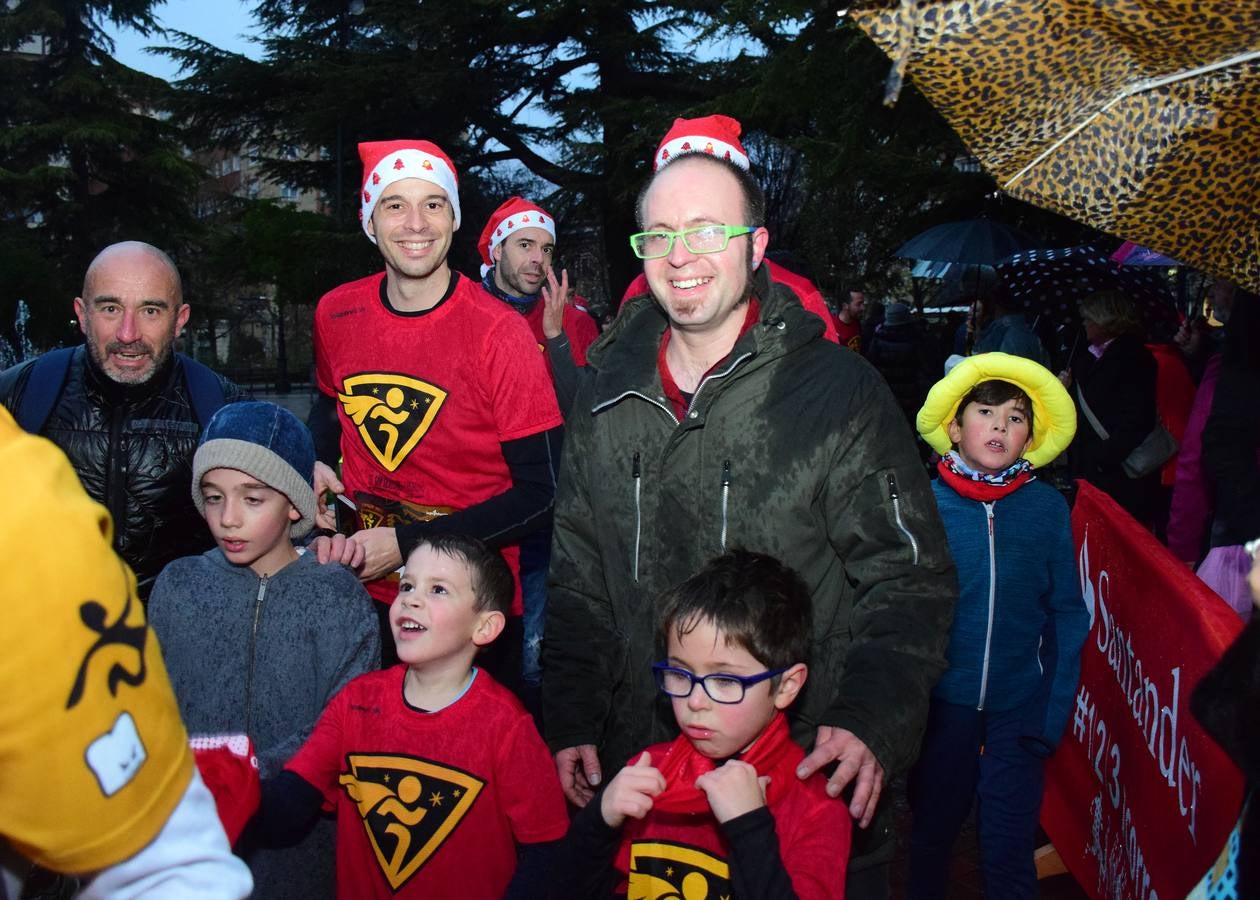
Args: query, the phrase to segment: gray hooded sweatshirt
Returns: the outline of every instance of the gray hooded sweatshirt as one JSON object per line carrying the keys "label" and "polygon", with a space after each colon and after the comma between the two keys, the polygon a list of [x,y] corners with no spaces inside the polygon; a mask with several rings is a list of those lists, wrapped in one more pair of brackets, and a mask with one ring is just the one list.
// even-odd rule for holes
{"label": "gray hooded sweatshirt", "polygon": [[[159,574],[148,604],[149,620],[158,638],[184,722],[190,734],[246,733],[254,740],[263,779],[275,776],[307,739],[328,701],[352,678],[380,667],[380,638],[378,620],[369,595],[350,571],[341,565],[320,565],[310,552],[267,578],[259,578],[251,569],[229,563],[219,549],[174,561]],[[334,897],[334,822],[323,819],[301,844],[286,850],[257,850],[248,860],[256,882],[255,897]]]}

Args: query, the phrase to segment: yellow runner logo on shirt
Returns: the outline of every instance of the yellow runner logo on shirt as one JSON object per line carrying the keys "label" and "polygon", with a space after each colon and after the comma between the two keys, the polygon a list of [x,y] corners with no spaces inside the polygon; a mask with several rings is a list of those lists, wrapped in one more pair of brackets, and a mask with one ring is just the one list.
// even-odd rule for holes
{"label": "yellow runner logo on shirt", "polygon": [[432,425],[448,394],[445,390],[416,378],[392,373],[364,373],[346,378],[338,398],[346,415],[355,425],[366,447],[387,471],[394,472],[415,448]]}
{"label": "yellow runner logo on shirt", "polygon": [[357,807],[380,868],[394,892],[412,877],[438,849],[467,813],[484,785],[483,781],[465,772],[419,758],[378,754],[349,754],[347,760],[350,771],[341,775],[339,781]]}
{"label": "yellow runner logo on shirt", "polygon": [[662,841],[637,841],[631,844],[627,900],[730,900],[731,893],[728,864],[723,860],[695,847]]}

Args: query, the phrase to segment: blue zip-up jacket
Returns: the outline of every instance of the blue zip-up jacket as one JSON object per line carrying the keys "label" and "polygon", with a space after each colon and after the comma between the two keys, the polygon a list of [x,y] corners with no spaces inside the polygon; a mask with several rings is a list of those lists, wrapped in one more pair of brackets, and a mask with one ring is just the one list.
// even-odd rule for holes
{"label": "blue zip-up jacket", "polygon": [[959,597],[947,654],[949,668],[935,686],[933,698],[949,703],[999,711],[1026,708],[1025,732],[1021,740],[1029,750],[1042,756],[1051,753],[1064,732],[1079,677],[1080,653],[1090,625],[1075,567],[1074,545],[1067,504],[1055,488],[1033,479],[997,501],[985,502],[964,498],[939,477],[932,484],[959,579]]}

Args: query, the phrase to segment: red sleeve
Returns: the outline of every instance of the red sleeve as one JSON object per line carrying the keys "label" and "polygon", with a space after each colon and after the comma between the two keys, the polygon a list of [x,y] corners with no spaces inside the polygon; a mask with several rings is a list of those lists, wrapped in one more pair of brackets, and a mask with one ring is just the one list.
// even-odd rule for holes
{"label": "red sleeve", "polygon": [[619,309],[630,298],[648,293],[649,289],[645,275],[640,273],[627,287],[620,300],[618,305]]}
{"label": "red sleeve", "polygon": [[529,717],[522,714],[500,744],[497,766],[502,807],[509,821],[514,838],[519,845],[558,840],[567,833],[569,820],[556,769],[550,754]]}
{"label": "red sleeve", "polygon": [[586,366],[586,352],[599,335],[598,329],[592,317],[579,309],[571,307],[565,309],[564,330],[569,339],[570,346],[574,361],[577,366]]}
{"label": "red sleeve", "polygon": [[800,900],[842,900],[850,848],[853,821],[843,800],[832,799],[820,792],[811,794],[811,805],[789,822],[776,817],[776,830],[779,834],[781,859]]}
{"label": "red sleeve", "polygon": [[524,437],[559,426],[562,422],[546,361],[524,320],[514,313],[500,318],[499,323],[486,337],[481,354],[481,378],[495,419],[498,442],[502,443]]}
{"label": "red sleeve", "polygon": [[824,323],[824,339],[833,342],[839,341],[835,318],[828,307],[820,291],[812,281],[768,259],[765,262],[772,280],[789,288],[797,297],[803,308],[821,318]]}
{"label": "red sleeve", "polygon": [[286,765],[285,769],[295,773],[317,789],[324,797],[326,810],[335,808],[340,790],[338,780],[342,758],[343,715],[348,686],[335,696],[325,709],[310,736],[302,747]]}
{"label": "red sleeve", "polygon": [[322,325],[324,318],[322,314],[327,295],[317,306],[314,317],[313,328],[313,349],[316,366],[316,378],[318,390],[328,396],[337,397],[338,391],[334,384],[333,376],[324,344]]}

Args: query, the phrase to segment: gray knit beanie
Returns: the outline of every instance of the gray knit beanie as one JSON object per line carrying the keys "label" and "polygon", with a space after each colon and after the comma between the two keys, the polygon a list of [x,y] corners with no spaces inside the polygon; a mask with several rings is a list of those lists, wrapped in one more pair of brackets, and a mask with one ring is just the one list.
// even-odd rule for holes
{"label": "gray knit beanie", "polygon": [[289,528],[291,539],[300,540],[314,528],[316,501],[312,481],[315,458],[313,441],[307,427],[288,410],[269,402],[252,401],[228,404],[218,410],[204,429],[193,463],[192,496],[198,511],[204,515],[204,503],[200,486],[203,475],[212,469],[227,468],[246,473],[271,488],[285,495],[303,517]]}

